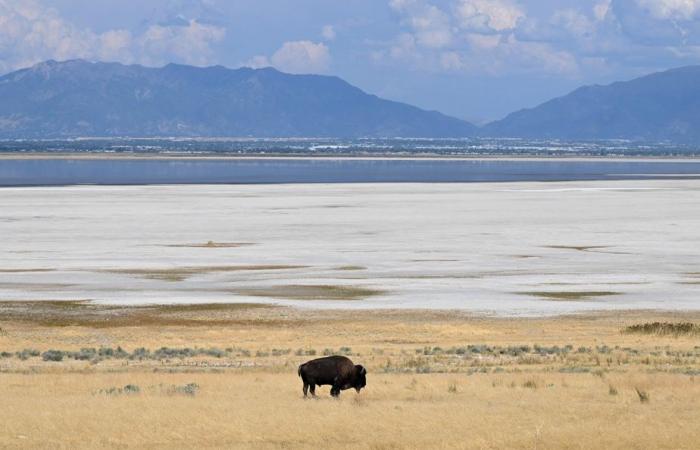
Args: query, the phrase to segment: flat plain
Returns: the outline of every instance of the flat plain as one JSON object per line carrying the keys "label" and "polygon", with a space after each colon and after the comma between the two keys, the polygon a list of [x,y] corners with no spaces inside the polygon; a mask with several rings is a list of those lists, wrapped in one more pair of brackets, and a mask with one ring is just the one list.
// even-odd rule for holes
{"label": "flat plain", "polygon": [[390,184],[91,186],[0,189],[0,234],[3,238],[0,266],[0,300],[88,300],[102,304],[263,303],[320,309],[459,309],[481,314],[521,316],[552,315],[584,311],[645,309],[698,310],[700,286],[700,180],[653,180],[550,183]]}
{"label": "flat plain", "polygon": [[[0,399],[0,447],[19,448],[696,448],[699,439],[700,363],[700,254],[700,182],[691,180],[434,185],[141,186],[34,188],[0,189]],[[337,401],[323,387],[317,399],[304,399],[296,367],[304,361],[328,354],[344,354],[368,368],[368,387],[359,394],[346,390]]]}
{"label": "flat plain", "polygon": [[[484,318],[457,312],[392,310],[384,311],[327,311],[253,305],[210,305],[158,307],[105,307],[68,303],[16,303],[0,305],[0,398],[0,448],[280,448],[697,448],[700,392],[700,329],[627,327],[655,323],[699,322],[698,313],[613,312],[542,318]],[[344,354],[368,368],[368,387],[359,394],[346,390],[338,400],[330,398],[327,386],[317,390],[317,399],[304,399],[296,369],[301,362],[326,354]]]}

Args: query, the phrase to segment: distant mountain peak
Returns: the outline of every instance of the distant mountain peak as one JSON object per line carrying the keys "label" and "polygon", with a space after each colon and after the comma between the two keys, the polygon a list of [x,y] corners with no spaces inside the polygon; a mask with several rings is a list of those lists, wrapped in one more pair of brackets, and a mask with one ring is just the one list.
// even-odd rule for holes
{"label": "distant mountain peak", "polygon": [[550,100],[536,107],[518,111],[501,120],[489,124],[481,131],[482,135],[501,137],[578,139],[624,139],[658,141],[700,142],[700,66],[686,66],[643,76],[629,81],[617,82],[607,85],[593,85],[580,87],[567,95]]}

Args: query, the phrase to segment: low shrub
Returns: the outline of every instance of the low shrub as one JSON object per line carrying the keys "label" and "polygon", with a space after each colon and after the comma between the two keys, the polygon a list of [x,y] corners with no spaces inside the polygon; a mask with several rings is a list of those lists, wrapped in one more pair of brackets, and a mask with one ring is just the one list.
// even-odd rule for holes
{"label": "low shrub", "polygon": [[[36,357],[41,355],[40,351],[33,349],[25,349],[20,352],[16,352],[15,356],[21,360],[26,360],[30,358],[31,357]],[[7,354],[10,355],[12,354]]]}
{"label": "low shrub", "polygon": [[141,390],[138,385],[128,384],[121,388],[115,387],[99,390],[98,393],[101,394],[113,396],[122,395],[133,395],[140,394]]}
{"label": "low shrub", "polygon": [[48,350],[41,355],[44,361],[59,362],[63,360],[65,353],[65,352],[57,350]]}
{"label": "low shrub", "polygon": [[172,385],[167,389],[167,393],[171,395],[176,394],[191,396],[195,396],[198,391],[199,391],[200,387],[197,383],[189,383],[185,385]]}
{"label": "low shrub", "polygon": [[688,322],[671,323],[665,322],[651,322],[649,323],[637,324],[629,326],[623,329],[623,333],[634,334],[639,334],[660,335],[665,336],[669,335],[673,336],[690,335],[700,335],[700,325]]}
{"label": "low shrub", "polygon": [[649,393],[640,389],[636,387],[634,389],[638,396],[641,403],[647,403],[650,401],[650,397]]}
{"label": "low shrub", "polygon": [[537,389],[539,385],[538,385],[537,381],[533,379],[528,379],[530,380],[526,380],[522,385],[523,388],[536,389]]}

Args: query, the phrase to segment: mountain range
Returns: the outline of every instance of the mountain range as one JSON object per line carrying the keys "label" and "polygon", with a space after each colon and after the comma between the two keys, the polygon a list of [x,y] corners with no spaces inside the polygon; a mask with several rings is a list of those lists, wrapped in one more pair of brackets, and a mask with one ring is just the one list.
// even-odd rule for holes
{"label": "mountain range", "polygon": [[574,139],[625,139],[659,141],[700,142],[700,66],[690,66],[652,74],[626,82],[618,82],[605,86],[590,86],[582,87],[565,96],[551,100],[536,107],[515,112],[503,119],[489,124],[480,131],[483,135],[506,137]]}
{"label": "mountain range", "polygon": [[271,68],[259,69],[242,68],[234,70],[219,66],[203,68],[172,64],[159,68],[73,60],[64,62],[49,61],[0,77],[0,137],[40,138],[86,136],[174,136],[337,137],[377,137],[392,136],[457,137],[473,135],[477,127],[460,120],[400,103],[384,100],[364,92],[337,77],[313,75],[290,75]]}
{"label": "mountain range", "polygon": [[480,128],[459,119],[368,94],[337,77],[316,75],[291,75],[272,69],[230,69],[220,66],[202,68],[172,64],[160,68],[73,60],[64,62],[48,61],[0,77],[0,138],[56,138],[98,136],[304,137],[503,137],[565,139],[620,139],[689,142],[700,142],[700,66],[683,67],[605,86],[587,86],[533,108],[521,110]]}

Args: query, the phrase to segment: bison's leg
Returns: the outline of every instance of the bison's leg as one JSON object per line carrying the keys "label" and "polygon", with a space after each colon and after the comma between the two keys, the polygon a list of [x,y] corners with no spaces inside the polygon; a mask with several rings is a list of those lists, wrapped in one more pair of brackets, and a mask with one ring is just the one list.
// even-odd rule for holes
{"label": "bison's leg", "polygon": [[333,381],[333,382],[330,393],[332,397],[338,397],[341,391],[340,387],[338,383],[338,377],[335,377]]}
{"label": "bison's leg", "polygon": [[316,396],[315,391],[315,384],[310,384],[310,391],[312,395],[313,396],[315,397]]}
{"label": "bison's leg", "polygon": [[307,397],[308,387],[309,389],[309,384],[305,381],[304,380],[303,391],[304,397]]}

